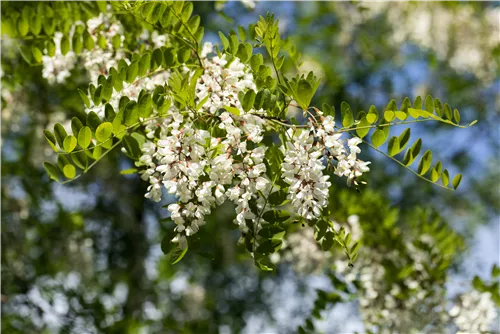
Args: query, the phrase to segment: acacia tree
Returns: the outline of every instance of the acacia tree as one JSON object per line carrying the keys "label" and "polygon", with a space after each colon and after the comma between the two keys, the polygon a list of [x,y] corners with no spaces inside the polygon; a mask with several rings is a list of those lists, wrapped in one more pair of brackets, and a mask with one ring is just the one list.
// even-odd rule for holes
{"label": "acacia tree", "polygon": [[[29,65],[42,65],[42,76],[50,83],[63,83],[71,78],[81,60],[90,79],[88,89],[77,89],[85,108],[85,114],[47,128],[43,134],[58,157],[56,162],[44,162],[44,167],[52,179],[65,184],[80,178],[106,156],[119,148],[133,163],[135,167],[122,170],[121,174],[138,174],[149,185],[144,197],[159,202],[165,192],[172,195],[164,213],[174,233],[161,243],[171,265],[179,262],[189,250],[208,242],[198,234],[216,207],[231,203],[240,233],[239,242],[244,245],[257,267],[264,271],[272,271],[278,254],[300,266],[301,243],[308,240],[321,254],[338,258],[334,270],[329,275],[338,292],[320,291],[313,312],[314,317],[329,303],[336,303],[359,290],[366,298],[363,307],[377,310],[374,314],[367,311],[365,320],[369,326],[404,328],[409,324],[397,321],[388,327],[388,307],[372,307],[392,296],[392,304],[399,309],[398,300],[410,299],[418,279],[423,292],[408,307],[408,314],[435,316],[429,309],[446,313],[440,289],[435,290],[436,301],[414,314],[416,304],[422,300],[432,300],[434,286],[443,287],[442,269],[448,268],[461,240],[436,218],[432,225],[430,215],[422,212],[413,228],[423,237],[404,244],[405,236],[391,232],[386,243],[397,243],[391,257],[367,261],[374,266],[367,278],[355,280],[355,269],[362,273],[370,265],[355,264],[359,254],[378,248],[368,237],[360,247],[360,216],[364,233],[369,231],[374,216],[380,216],[385,224],[375,228],[377,236],[393,230],[395,214],[383,215],[388,209],[382,201],[368,210],[353,206],[346,209],[340,204],[347,197],[362,204],[381,200],[363,188],[370,163],[359,158],[361,144],[381,153],[424,180],[453,191],[461,183],[461,173],[452,177],[439,160],[433,164],[433,154],[429,149],[421,154],[422,139],[412,140],[409,127],[398,136],[390,136],[391,127],[424,122],[438,122],[465,129],[476,122],[463,123],[459,111],[430,96],[404,99],[399,108],[393,99],[380,111],[367,100],[367,111],[354,112],[346,101],[335,107],[325,103],[314,106],[312,102],[320,81],[313,72],[293,76],[283,70],[284,66],[300,66],[300,55],[293,44],[280,36],[278,22],[271,13],[247,27],[240,27],[226,35],[219,31],[220,45],[203,42],[204,30],[190,2],[168,2],[42,3],[9,9],[2,20],[2,31],[17,41],[22,56]],[[387,282],[377,275],[377,265],[386,265],[388,260],[397,279]],[[331,184],[335,178],[345,178],[347,185],[363,194],[359,195]],[[425,257],[435,249],[437,268],[425,263]],[[480,281],[481,290],[494,292],[495,288]],[[333,221],[341,218],[349,222],[340,226]],[[437,325],[445,325],[449,319],[438,318]],[[372,283],[377,277],[382,286],[375,288]],[[333,243],[344,251],[340,258]],[[296,232],[299,226],[306,226],[306,232]],[[315,329],[309,318],[306,329]],[[417,169],[409,167],[418,161]],[[418,257],[419,248],[425,255]]]}

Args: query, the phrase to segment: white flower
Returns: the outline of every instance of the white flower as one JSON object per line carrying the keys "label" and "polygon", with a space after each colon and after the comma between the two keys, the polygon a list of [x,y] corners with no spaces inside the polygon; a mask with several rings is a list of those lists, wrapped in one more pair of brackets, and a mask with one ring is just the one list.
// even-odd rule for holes
{"label": "white flower", "polygon": [[313,147],[314,137],[304,130],[298,135],[289,129],[288,134],[292,141],[287,143],[287,147],[280,147],[285,157],[282,166],[282,176],[284,181],[290,185],[287,198],[290,199],[292,206],[297,214],[307,219],[315,219],[320,217],[322,209],[328,204],[328,189],[331,184],[328,180],[330,177],[322,172],[325,167],[322,162],[323,153],[317,146]]}

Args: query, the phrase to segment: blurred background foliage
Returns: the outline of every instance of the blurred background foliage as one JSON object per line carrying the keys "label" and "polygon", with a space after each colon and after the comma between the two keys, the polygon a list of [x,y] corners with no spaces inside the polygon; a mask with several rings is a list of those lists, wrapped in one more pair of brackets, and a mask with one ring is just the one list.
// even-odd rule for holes
{"label": "blurred background foliage", "polygon": [[[241,244],[237,245],[239,235],[232,222],[231,207],[220,207],[200,231],[198,246],[179,263],[171,267],[161,250],[161,241],[173,228],[163,221],[166,209],[144,198],[146,184],[137,177],[118,174],[132,163],[119,152],[112,153],[89,173],[75,182],[63,186],[50,181],[41,164],[52,152],[43,137],[42,130],[84,112],[76,90],[89,82],[84,71],[77,68],[65,84],[49,85],[41,75],[41,66],[27,66],[12,39],[2,37],[2,186],[2,330],[9,333],[286,333],[301,331],[335,333],[404,331],[411,328],[421,332],[454,331],[446,318],[431,319],[460,293],[472,289],[471,279],[476,275],[490,283],[490,267],[499,261],[500,172],[499,168],[500,10],[498,3],[474,2],[310,2],[258,2],[254,9],[239,2],[195,2],[195,12],[201,16],[207,41],[218,42],[216,34],[250,24],[270,10],[280,21],[280,31],[302,55],[302,66],[288,62],[284,66],[290,74],[312,70],[323,80],[313,104],[349,102],[354,110],[367,110],[371,104],[382,107],[387,100],[431,94],[458,107],[466,121],[479,120],[477,125],[464,131],[441,125],[412,126],[412,132],[437,144],[433,148],[443,163],[464,174],[462,187],[451,193],[422,181],[368,148],[363,159],[373,161],[368,185],[360,194],[342,184],[333,185],[330,207],[333,219],[352,231],[358,226],[361,251],[354,268],[342,266],[344,256],[339,247],[327,255],[318,248],[307,226],[295,226],[287,233],[288,245],[301,244],[299,254],[286,247],[274,261],[279,264],[273,273],[258,271]],[[387,318],[382,313],[390,308],[383,298],[396,286],[404,287],[394,295],[399,303]],[[34,3],[2,2],[2,15],[9,10]],[[381,277],[363,270],[379,265]],[[430,247],[421,237],[427,235],[434,240]],[[380,286],[366,286],[367,277]]]}

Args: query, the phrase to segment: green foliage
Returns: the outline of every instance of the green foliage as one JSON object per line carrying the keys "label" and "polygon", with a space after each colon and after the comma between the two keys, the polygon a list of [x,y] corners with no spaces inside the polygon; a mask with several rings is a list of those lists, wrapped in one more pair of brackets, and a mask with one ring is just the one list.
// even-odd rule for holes
{"label": "green foliage", "polygon": [[[416,172],[408,168],[419,157],[422,141],[419,137],[410,148],[406,150],[402,162],[393,157],[399,155],[409,143],[411,133],[409,127],[398,136],[389,137],[389,129],[394,126],[431,121],[436,121],[462,128],[468,128],[476,123],[472,122],[467,125],[460,125],[460,114],[456,108],[454,113],[456,117],[446,117],[446,110],[450,109],[449,104],[442,105],[439,99],[434,100],[430,95],[425,98],[425,110],[421,109],[422,99],[417,96],[414,109],[408,97],[403,100],[400,110],[397,109],[395,100],[391,100],[385,109],[384,118],[379,120],[377,109],[372,105],[366,115],[363,111],[358,113],[358,120],[354,121],[353,113],[349,105],[345,102],[341,102],[341,113],[342,125],[341,132],[348,132],[362,139],[365,143],[412,172],[419,177],[427,181],[449,189],[456,189],[461,182],[461,173],[455,176],[452,188],[448,188],[449,180],[449,175],[446,169],[442,173],[442,162],[438,161],[431,170],[432,158],[432,151],[428,150],[422,155]],[[363,139],[369,134],[372,129],[371,144]],[[387,142],[387,153],[382,152],[379,148]],[[441,177],[442,184],[437,183]],[[443,110],[446,118],[442,118]],[[327,110],[325,114],[332,113]]]}
{"label": "green foliage", "polygon": [[[45,166],[51,177],[59,181],[59,169],[69,181],[87,172],[109,152],[120,145],[127,156],[137,163],[142,154],[141,148],[145,141],[144,128],[146,122],[168,116],[171,107],[197,115],[196,120],[205,117],[203,108],[210,99],[210,94],[200,99],[196,96],[196,86],[205,69],[201,53],[201,43],[204,32],[199,15],[193,15],[193,4],[189,2],[159,2],[138,1],[129,3],[120,2],[112,4],[112,8],[126,16],[132,24],[144,25],[170,37],[166,46],[151,49],[137,48],[129,40],[130,53],[115,66],[105,70],[86,90],[77,89],[78,95],[89,110],[85,121],[74,118],[71,125],[72,134],[67,134],[61,124],[55,124],[54,133],[46,130],[44,134],[49,144],[59,156],[58,168],[50,164]],[[298,55],[289,42],[281,39],[277,20],[269,13],[247,29],[240,27],[226,35],[219,31],[221,46],[217,51],[220,57],[224,56],[229,64],[236,58],[251,68],[256,88],[239,92],[237,97],[245,113],[262,110],[266,131],[273,131],[284,145],[288,141],[284,130],[310,127],[287,117],[289,106],[300,107],[306,119],[313,123],[320,121],[323,115],[335,117],[335,108],[324,103],[321,111],[311,104],[321,82],[313,72],[288,78],[283,69],[286,59],[298,61]],[[366,144],[407,169],[419,156],[422,144],[420,137],[405,151],[402,161],[396,159],[410,143],[411,129],[406,129],[398,136],[390,136],[390,127],[428,121],[436,121],[460,127],[460,113],[455,109],[453,116],[449,105],[427,95],[424,104],[419,96],[413,105],[406,97],[398,110],[395,100],[391,100],[380,115],[374,105],[366,113],[361,111],[356,114],[346,101],[340,103],[340,125],[334,130],[338,133],[347,132],[362,139]],[[280,250],[289,224],[302,218],[293,216],[287,197],[288,185],[281,180],[283,154],[269,141],[265,160],[267,176],[274,181],[270,195],[259,194],[266,202],[253,223],[248,222],[250,232],[242,237],[257,266],[264,270],[272,270],[268,256]],[[343,229],[336,231],[327,216],[312,223],[316,228],[316,237],[324,251],[330,251],[335,243],[341,246],[351,266],[357,257],[360,243],[351,241],[351,235]],[[410,169],[417,176],[434,184],[442,179],[442,187],[448,188],[449,174],[439,161],[432,167],[432,152],[428,149],[420,158],[417,171]],[[86,29],[76,29],[72,36],[67,35],[72,21],[65,20],[60,48],[63,55],[72,50],[77,54],[84,49],[94,48],[93,39],[85,35]],[[148,91],[143,89],[138,96],[130,98],[123,93],[125,89],[166,70],[171,71],[167,82]],[[217,120],[199,121],[201,126],[213,133],[219,131]],[[237,117],[241,116],[240,107],[225,104],[221,109]],[[98,34],[97,45],[104,49],[109,47],[104,35]],[[39,62],[41,52],[34,46],[28,56]],[[172,251],[172,262],[177,262],[184,256],[185,251]],[[265,47],[269,61],[260,53],[254,54],[254,47]],[[115,50],[122,47],[120,38],[112,38],[111,43]],[[454,189],[458,187],[461,177],[458,173],[451,182]],[[94,110],[104,108],[104,117],[99,117]],[[387,143],[387,154],[378,149]],[[121,174],[135,173],[136,169],[128,169]],[[117,111],[112,105],[119,99]],[[189,76],[185,74],[186,67],[192,72]],[[99,12],[101,4],[94,9]],[[371,143],[362,138],[371,138]],[[294,100],[298,105],[291,105]]]}

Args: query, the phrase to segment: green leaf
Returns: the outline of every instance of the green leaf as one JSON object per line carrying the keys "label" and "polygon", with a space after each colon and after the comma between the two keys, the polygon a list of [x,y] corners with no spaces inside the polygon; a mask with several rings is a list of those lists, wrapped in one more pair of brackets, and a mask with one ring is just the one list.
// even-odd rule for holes
{"label": "green leaf", "polygon": [[139,114],[140,117],[145,118],[149,117],[152,113],[153,112],[153,108],[152,99],[150,94],[145,94],[140,98],[138,106]]}
{"label": "green leaf", "polygon": [[437,116],[442,117],[443,113],[443,106],[441,102],[437,97],[434,101],[434,109]]}
{"label": "green leaf", "polygon": [[391,137],[388,143],[388,152],[390,156],[393,156],[397,154],[401,151],[398,137]]}
{"label": "green leaf", "polygon": [[123,144],[129,156],[134,159],[138,159],[142,154],[139,143],[135,137],[128,135],[123,137]]}
{"label": "green leaf", "polygon": [[112,37],[112,41],[111,43],[114,50],[118,50],[120,47],[122,42],[121,40],[121,36],[117,34],[118,35],[116,35]]}
{"label": "green leaf", "polygon": [[124,116],[123,121],[124,119],[124,124],[128,126],[132,126],[133,125],[139,121],[139,113],[138,104],[134,101],[130,101],[126,106],[124,110]]}
{"label": "green leaf", "polygon": [[102,87],[101,96],[103,103],[110,101],[113,91],[113,76],[108,76],[107,80],[106,81]]}
{"label": "green leaf", "polygon": [[96,106],[100,104],[102,99],[102,85],[99,85],[96,90],[92,92],[92,89],[93,85],[90,85],[89,88],[92,98],[92,100]]}
{"label": "green leaf", "polygon": [[55,152],[58,152],[58,149],[56,145],[56,139],[54,135],[48,130],[44,130],[44,135],[49,144]]}
{"label": "green leaf", "polygon": [[383,130],[377,129],[372,135],[371,139],[374,146],[377,147],[381,146],[386,140],[386,138],[385,134]]}
{"label": "green leaf", "polygon": [[260,230],[258,234],[264,238],[269,239],[282,239],[284,236],[286,232],[284,228],[276,225],[266,225]]}
{"label": "green leaf", "polygon": [[446,187],[448,186],[449,182],[449,172],[445,169],[442,174],[441,176],[442,178],[442,184]]}
{"label": "green leaf", "polygon": [[392,99],[388,104],[386,108],[384,114],[384,118],[388,121],[386,122],[391,122],[396,116],[395,111],[396,113],[397,107],[396,103],[394,99]]}
{"label": "green leaf", "polygon": [[76,175],[76,169],[73,165],[69,164],[64,166],[63,171],[64,176],[69,179],[73,179]]}
{"label": "green leaf", "polygon": [[245,112],[247,112],[253,108],[256,97],[256,94],[254,90],[253,89],[249,89],[245,94],[242,101],[240,101]]}
{"label": "green leaf", "polygon": [[99,160],[102,154],[102,146],[95,146],[92,151],[92,158],[96,160]]}
{"label": "green leaf", "polygon": [[198,15],[194,15],[196,16],[193,16],[189,19],[188,23],[187,23],[189,27],[191,32],[194,33],[197,31],[200,24],[200,16]]}
{"label": "green leaf", "polygon": [[138,66],[138,75],[141,77],[145,75],[150,68],[151,62],[151,53],[149,52],[145,54],[144,54],[139,61]]}
{"label": "green leaf", "polygon": [[344,101],[341,104],[341,112],[342,124],[344,128],[348,128],[352,126],[354,124],[354,120],[353,113],[352,113],[350,105]]}
{"label": "green leaf", "polygon": [[50,18],[43,21],[43,28],[45,32],[48,36],[52,36],[54,34],[56,27],[56,23],[54,19]]}
{"label": "green leaf", "polygon": [[422,143],[422,140],[419,138],[412,146],[411,148],[413,152],[413,157],[416,158],[420,152]]}
{"label": "green leaf", "polygon": [[456,109],[454,109],[454,119],[457,125],[458,124],[460,123],[460,119],[461,119],[459,111]]}
{"label": "green leaf", "polygon": [[219,30],[219,33],[218,33],[221,40],[222,46],[223,44],[224,49],[228,49],[229,47],[229,41],[225,35],[221,32]]}
{"label": "green leaf", "polygon": [[90,145],[92,138],[92,133],[91,129],[87,126],[86,126],[82,128],[81,128],[78,134],[78,145],[84,149],[85,149]]}
{"label": "green leaf", "polygon": [[285,55],[283,55],[277,59],[276,62],[276,67],[279,71],[280,70],[284,63],[285,57]]}
{"label": "green leaf", "polygon": [[59,182],[59,169],[54,165],[48,162],[44,162],[43,165],[45,169],[49,175],[50,178],[54,180]]}
{"label": "green leaf", "polygon": [[307,110],[310,104],[311,99],[314,94],[314,91],[312,86],[308,81],[304,79],[300,79],[298,82],[296,96],[294,96],[302,109]]}
{"label": "green leaf", "polygon": [[270,91],[267,89],[265,89],[258,92],[255,98],[254,105],[255,110],[258,110],[263,108],[267,103],[270,99],[271,95]]}
{"label": "green leaf", "polygon": [[71,121],[71,128],[74,135],[77,136],[79,131],[83,126],[83,125],[79,118],[75,117],[73,117]]}
{"label": "green leaf", "polygon": [[130,83],[134,82],[135,78],[137,77],[138,71],[138,61],[133,61],[128,67],[126,74],[126,80],[124,80],[128,83]]}
{"label": "green leaf", "polygon": [[262,218],[266,221],[273,224],[277,223],[281,223],[289,219],[290,217],[290,213],[286,211],[282,210],[270,210],[263,214]]}
{"label": "green leaf", "polygon": [[42,27],[42,22],[43,16],[41,15],[31,15],[30,23],[30,27],[31,31],[35,36],[40,34]]}
{"label": "green leaf", "polygon": [[[76,54],[80,54],[83,49],[83,44],[82,37],[80,34],[76,33],[73,35],[72,42],[73,50]],[[118,36],[117,34],[116,36]]]}
{"label": "green leaf", "polygon": [[183,256],[184,257],[188,250],[188,246],[186,244],[186,248],[182,249],[179,247],[174,248],[169,254],[168,256],[168,260],[171,265],[175,265],[177,263],[182,260]]}
{"label": "green leaf", "polygon": [[432,114],[434,111],[434,104],[432,96],[428,95],[425,100],[425,110],[430,113]]}
{"label": "green leaf", "polygon": [[441,175],[442,171],[442,164],[439,160],[436,165],[431,169],[431,181],[435,183],[436,182],[438,181]]}
{"label": "green leaf", "polygon": [[414,102],[414,108],[409,108],[408,110],[411,117],[417,119],[420,115],[417,110],[423,109],[422,108],[422,98],[419,96],[417,96]]}
{"label": "green leaf", "polygon": [[75,151],[70,155],[73,162],[76,166],[83,170],[86,170],[87,168],[87,156],[84,152],[80,151]]}
{"label": "green leaf", "polygon": [[234,115],[239,116],[240,114],[240,110],[238,108],[227,106],[222,107],[227,111]]}
{"label": "green leaf", "polygon": [[69,52],[70,48],[70,43],[69,39],[66,35],[64,36],[63,36],[60,42],[60,46],[62,55],[66,55]]}
{"label": "green leaf", "polygon": [[411,132],[410,128],[407,128],[399,135],[398,140],[399,140],[400,152],[405,148],[408,143],[410,138]]}
{"label": "green leaf", "polygon": [[423,155],[421,159],[417,170],[420,175],[424,175],[427,172],[431,165],[432,161],[432,152],[429,150],[427,150]]}
{"label": "green leaf", "polygon": [[413,153],[412,148],[409,148],[406,152],[403,159],[403,164],[406,166],[410,166],[413,162],[415,160],[413,156]]}
{"label": "green leaf", "polygon": [[95,46],[95,42],[91,35],[87,33],[89,32],[85,32],[83,37],[84,39],[84,45],[87,50],[93,50],[94,46]]}
{"label": "green leaf", "polygon": [[97,37],[97,42],[100,48],[102,49],[106,49],[107,47],[107,41],[105,37],[104,37],[102,33],[99,33]]}
{"label": "green leaf", "polygon": [[105,116],[106,120],[110,121],[111,122],[113,121],[116,115],[116,114],[111,104],[107,103],[105,106]]}
{"label": "green leaf", "polygon": [[78,89],[78,94],[79,92],[80,97],[87,108],[91,107],[90,106],[90,101],[87,95],[80,89]]}
{"label": "green leaf", "polygon": [[104,142],[110,138],[112,134],[113,128],[113,127],[112,123],[108,122],[104,122],[98,126],[95,133],[97,141]]}
{"label": "green leaf", "polygon": [[183,9],[181,14],[183,22],[188,22],[190,17],[191,17],[193,10],[194,7],[192,2],[185,2]]}
{"label": "green leaf", "polygon": [[93,131],[91,132],[95,132],[97,128],[101,123],[101,121],[99,117],[96,113],[92,111],[87,114],[86,125]]}
{"label": "green leaf", "polygon": [[29,32],[29,21],[22,17],[18,19],[17,24],[17,29],[19,36],[23,37],[27,35]]}
{"label": "green leaf", "polygon": [[43,55],[39,48],[35,47],[37,46],[32,46],[31,50],[32,52],[33,57],[36,62],[36,63],[40,63],[42,60]]}
{"label": "green leaf", "polygon": [[203,107],[210,97],[210,94],[206,96],[196,105],[195,109],[197,110],[197,111],[201,109]]}
{"label": "green leaf", "polygon": [[408,108],[411,108],[412,106],[410,99],[407,97],[405,97],[402,103],[400,110],[406,114],[408,114],[409,113]]}
{"label": "green leaf", "polygon": [[263,63],[263,58],[262,54],[258,53],[256,54],[255,54],[251,57],[250,62],[251,67],[254,72],[258,72],[260,67]]}
{"label": "green leaf", "polygon": [[59,147],[63,148],[64,147],[63,142],[67,135],[67,133],[65,129],[60,123],[56,123],[54,126],[54,132],[56,140],[59,146]]}
{"label": "green leaf", "polygon": [[280,249],[283,243],[282,239],[277,239],[273,238],[264,241],[256,248],[257,252],[265,255],[274,253]]}
{"label": "green leaf", "polygon": [[400,120],[405,120],[407,118],[407,114],[404,112],[400,111],[396,111],[395,113],[396,117]]}
{"label": "green leaf", "polygon": [[122,175],[128,175],[137,173],[138,169],[136,168],[128,168],[130,169],[121,170],[120,173]]}
{"label": "green leaf", "polygon": [[335,109],[334,107],[329,105],[325,103],[323,103],[322,106],[322,110],[325,116],[330,116],[335,117]]}
{"label": "green leaf", "polygon": [[55,43],[51,40],[47,40],[46,45],[47,53],[50,57],[54,57],[55,55],[56,50]]}
{"label": "green leaf", "polygon": [[335,239],[335,234],[330,231],[328,231],[325,235],[321,246],[323,251],[327,251],[330,250],[334,243]]}
{"label": "green leaf", "polygon": [[77,144],[77,140],[75,136],[71,135],[70,135],[65,138],[63,143],[64,149],[65,151],[69,153],[73,151],[75,148]]}
{"label": "green leaf", "polygon": [[369,123],[372,124],[376,122],[378,118],[378,112],[375,106],[373,105],[371,105],[367,115],[366,118]]}
{"label": "green leaf", "polygon": [[273,271],[273,268],[268,266],[268,265],[261,263],[262,259],[258,259],[256,258],[254,262],[254,263],[260,270],[267,271]]}
{"label": "green leaf", "polygon": [[362,118],[357,126],[356,131],[357,135],[361,138],[363,138],[369,133],[370,129],[370,124],[367,120],[365,116],[364,118]]}
{"label": "green leaf", "polygon": [[457,189],[461,182],[462,178],[462,174],[458,174],[453,178],[452,183],[454,189]]}
{"label": "green leaf", "polygon": [[239,44],[239,41],[236,35],[232,34],[230,34],[229,39],[231,52],[234,56],[237,53]]}
{"label": "green leaf", "polygon": [[354,254],[358,252],[360,245],[360,244],[361,243],[357,242],[351,247],[350,252],[350,254]]}

